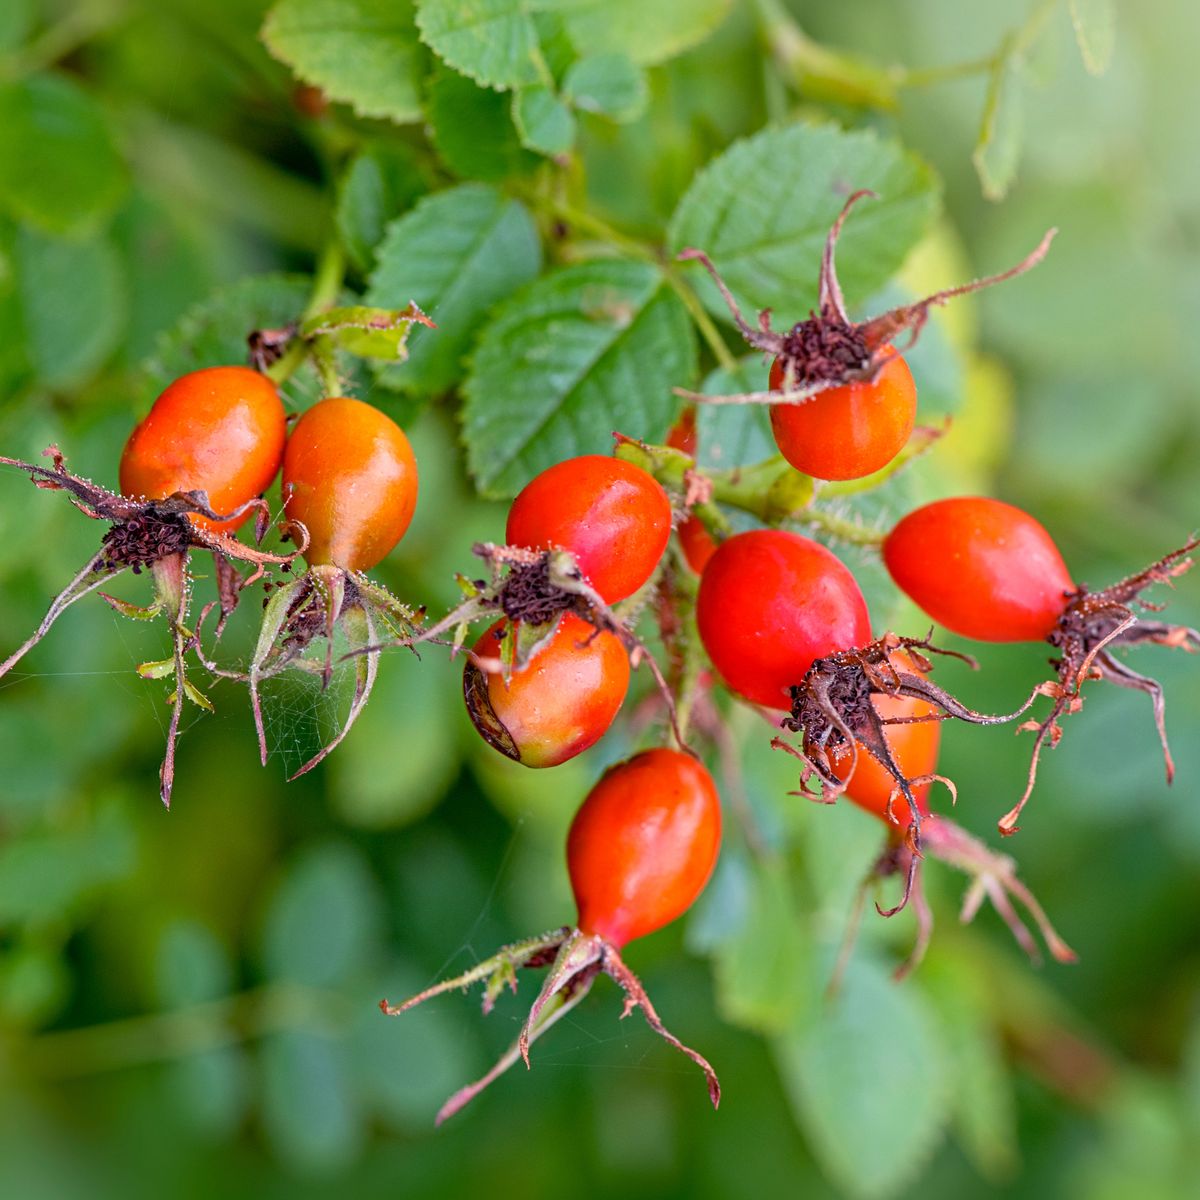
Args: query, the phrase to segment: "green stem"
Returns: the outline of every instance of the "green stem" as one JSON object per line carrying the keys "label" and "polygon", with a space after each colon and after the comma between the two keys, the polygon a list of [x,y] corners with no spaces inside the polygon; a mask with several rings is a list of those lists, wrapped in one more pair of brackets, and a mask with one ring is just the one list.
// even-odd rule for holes
{"label": "green stem", "polygon": [[[342,288],[346,263],[344,251],[338,238],[334,234],[325,244],[318,258],[311,293],[300,319],[300,324],[335,304]],[[310,348],[306,338],[294,337],[284,354],[265,372],[276,385],[282,385],[299,369],[308,355]],[[322,371],[322,377],[328,389],[329,383]]]}
{"label": "green stem", "polygon": [[720,366],[733,374],[738,368],[737,358],[729,348],[696,292],[675,267],[668,267],[665,272],[668,282],[687,309],[702,337]]}
{"label": "green stem", "polygon": [[291,1027],[340,1025],[347,1015],[340,997],[300,986],[280,983],[176,1010],[122,1019],[102,1024],[42,1034],[17,1049],[22,1063],[41,1078],[68,1078],[175,1059],[242,1042]]}
{"label": "green stem", "polygon": [[660,266],[668,283],[686,307],[701,336],[720,365],[730,371],[737,370],[737,361],[695,291],[674,265],[664,262],[663,250],[653,244],[624,233],[602,219],[576,207],[564,199],[543,193],[533,196],[533,202],[564,222],[633,258]]}
{"label": "green stem", "polygon": [[862,107],[889,110],[896,108],[896,84],[892,70],[822,45],[807,35],[779,0],[755,0],[763,39],[787,81],[811,97]]}

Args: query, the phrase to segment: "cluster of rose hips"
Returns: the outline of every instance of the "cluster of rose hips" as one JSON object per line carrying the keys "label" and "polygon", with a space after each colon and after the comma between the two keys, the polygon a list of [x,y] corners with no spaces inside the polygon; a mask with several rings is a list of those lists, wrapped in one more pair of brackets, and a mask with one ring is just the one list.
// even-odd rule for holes
{"label": "cluster of rose hips", "polygon": [[[1058,651],[1057,672],[1010,714],[977,713],[929,679],[937,649],[929,639],[874,629],[856,578],[826,546],[783,528],[732,531],[712,502],[712,482],[696,467],[694,413],[689,409],[658,448],[618,438],[617,457],[589,455],[556,464],[533,479],[511,504],[503,543],[475,546],[490,577],[462,580],[464,601],[434,625],[365,575],[399,542],[413,515],[417,490],[416,463],[404,433],[375,407],[340,396],[315,403],[290,428],[275,384],[248,367],[218,367],[191,373],[170,385],[132,435],[122,458],[119,496],[69,474],[56,451],[52,468],[2,459],[29,472],[39,486],[67,490],[83,511],[112,523],[100,549],[0,673],[10,669],[67,606],[124,570],[152,570],[158,598],[144,610],[106,596],[122,613],[169,618],[175,652],[141,673],[176,681],[162,795],[169,799],[175,736],[184,699],[209,703],[184,676],[189,650],[212,672],[247,683],[265,757],[258,687],[288,668],[333,674],[335,629],[346,631],[357,682],[349,716],[337,736],[300,770],[308,770],[339,743],[366,701],[386,647],[440,642],[465,653],[463,695],[474,726],[494,749],[527,767],[553,768],[602,739],[624,701],[633,664],[647,663],[663,691],[668,742],[611,767],[586,797],[570,828],[566,862],[577,905],[577,923],[506,947],[471,970],[385,1012],[397,1014],[440,992],[482,981],[485,1013],[521,967],[550,967],[514,1046],[487,1075],[450,1098],[439,1117],[456,1111],[529,1050],[530,1043],[581,1001],[600,972],[612,976],[659,1034],[703,1067],[714,1105],[720,1088],[708,1061],[667,1032],[620,950],[685,913],[703,889],[717,859],[722,825],[717,788],[687,740],[689,727],[721,744],[711,692],[717,680],[783,731],[772,742],[801,760],[801,788],[827,803],[843,795],[884,822],[889,833],[871,879],[899,873],[906,882],[895,914],[911,900],[919,922],[916,946],[900,974],[918,961],[932,930],[918,869],[925,855],[941,858],[972,876],[963,918],[989,898],[1032,956],[1037,948],[1013,904],[1024,905],[1057,960],[1073,958],[1007,859],[929,810],[936,769],[942,721],[1003,724],[1049,696],[1050,713],[1038,723],[1026,792],[1000,825],[1009,834],[1032,788],[1039,751],[1061,736],[1060,718],[1080,707],[1083,680],[1100,677],[1149,693],[1168,764],[1160,688],[1113,657],[1114,648],[1144,642],[1200,649],[1197,631],[1142,618],[1134,609],[1144,588],[1186,570],[1193,542],[1123,583],[1096,593],[1074,583],[1048,533],[1030,515],[982,496],[942,500],[907,514],[882,540],[883,559],[895,583],[935,621],[964,636],[988,641],[1047,641]],[[855,195],[830,233],[820,273],[820,310],[784,334],[747,323],[704,256],[748,341],[773,356],[768,392],[720,400],[769,402],[779,451],[796,469],[817,480],[862,479],[893,464],[913,433],[917,391],[895,340],[919,332],[931,305],[994,281],[983,280],[854,325],[847,316],[833,265],[837,236]],[[218,667],[203,652],[202,625],[209,608],[220,608],[218,631],[244,589],[272,568],[288,574],[270,590],[253,659],[243,672]],[[196,550],[214,555],[219,598],[189,626],[187,557]],[[262,493],[282,469],[283,526],[298,548],[289,554],[258,549],[267,525]],[[646,609],[657,614],[665,671],[638,638],[633,626]],[[256,545],[239,542],[235,532],[256,512]],[[478,619],[489,628],[465,651],[470,625]],[[1040,261],[1049,237],[1035,252],[1002,280]],[[323,657],[305,653],[323,640]]]}

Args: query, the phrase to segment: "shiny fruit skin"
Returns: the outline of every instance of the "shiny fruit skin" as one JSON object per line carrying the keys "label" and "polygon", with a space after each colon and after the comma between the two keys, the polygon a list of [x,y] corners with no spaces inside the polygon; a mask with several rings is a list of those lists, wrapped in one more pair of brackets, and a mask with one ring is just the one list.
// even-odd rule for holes
{"label": "shiny fruit skin", "polygon": [[[551,767],[566,761],[592,746],[608,729],[626,697],[630,676],[629,657],[619,638],[608,630],[599,630],[573,613],[565,613],[550,640],[540,648],[523,670],[514,672],[506,684],[501,672],[487,673],[469,661],[464,670],[464,692],[470,717],[483,737],[497,750],[529,767]],[[473,653],[484,658],[500,659],[505,621],[492,626],[476,643]]]}
{"label": "shiny fruit skin", "polygon": [[705,766],[689,755],[676,750],[661,748],[645,751],[610,768],[594,786],[574,818],[567,840],[568,870],[579,913],[578,924],[583,933],[600,935],[617,948],[659,929],[683,914],[701,893],[716,862],[720,842],[721,814],[717,789]]}
{"label": "shiny fruit skin", "polygon": [[[904,832],[912,822],[911,809],[904,795],[896,791],[896,781],[861,744],[851,775],[851,757],[847,756],[834,769],[840,778],[849,778],[845,794],[854,804],[884,821],[895,831]],[[941,730],[939,720],[930,720],[917,723],[884,726],[886,740],[897,765],[906,778],[913,779],[932,774],[936,769]],[[882,719],[932,716],[936,712],[932,705],[912,697],[877,695],[872,699],[876,710]],[[912,790],[922,816],[929,816],[928,801],[931,782],[913,785]],[[894,794],[890,811],[898,824],[894,824],[888,816],[888,803]]]}
{"label": "shiny fruit skin", "polygon": [[367,571],[393,550],[408,528],[416,506],[418,486],[417,464],[409,441],[399,426],[375,407],[352,398],[334,397],[317,402],[303,414],[289,437],[283,459],[283,492],[287,517],[305,524],[310,540],[304,556],[310,565],[331,565],[352,572]]}
{"label": "shiny fruit skin", "polygon": [[816,658],[867,644],[871,640],[870,623],[865,601],[852,574],[829,550],[808,538],[782,530],[758,530],[738,534],[722,542],[708,563],[700,580],[696,613],[701,639],[717,671],[732,690],[755,703],[778,709],[790,708],[789,686],[799,684]]}
{"label": "shiny fruit skin", "polygon": [[573,553],[585,578],[606,603],[614,603],[631,595],[648,580],[660,560],[670,536],[672,519],[669,497],[655,479],[639,467],[619,459],[596,455],[586,455],[563,461],[537,475],[514,499],[507,521],[506,540],[509,545],[538,550],[561,548]]}
{"label": "shiny fruit skin", "polygon": [[933,502],[906,515],[890,532],[883,546],[883,557],[894,582],[933,619],[946,628],[967,637],[994,642],[1041,641],[1052,632],[1075,586],[1058,549],[1044,527],[1020,508],[986,497],[961,497]]}
{"label": "shiny fruit skin", "polygon": [[[854,382],[828,389],[801,403],[772,405],[770,409],[772,428],[778,448],[791,465],[814,478],[833,481],[857,479],[871,474],[887,465],[907,443],[914,427],[917,404],[916,388],[910,370],[901,356],[887,362],[873,381]],[[778,358],[770,371],[769,386],[772,390],[782,390],[785,369]]]}
{"label": "shiny fruit skin", "polygon": [[[205,491],[212,511],[227,514],[261,494],[272,482],[280,466],[286,438],[286,412],[274,384],[261,373],[242,366],[221,366],[195,370],[176,379],[158,396],[146,417],[134,428],[123,450],[119,470],[119,487],[124,496],[160,499],[181,491]],[[212,532],[231,533],[249,519],[250,513],[234,521],[216,522],[197,514],[189,515],[193,523]]]}

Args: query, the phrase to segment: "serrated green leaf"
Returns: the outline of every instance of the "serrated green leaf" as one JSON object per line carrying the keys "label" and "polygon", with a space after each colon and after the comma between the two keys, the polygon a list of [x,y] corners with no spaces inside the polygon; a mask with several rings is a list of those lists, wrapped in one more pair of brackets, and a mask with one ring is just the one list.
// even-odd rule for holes
{"label": "serrated green leaf", "polygon": [[[926,230],[939,205],[936,177],[926,164],[894,142],[867,131],[847,132],[831,125],[804,123],[782,128],[771,128],[733,145],[700,172],[680,202],[670,222],[669,243],[675,253],[691,246],[707,252],[745,309],[773,308],[777,329],[803,318],[816,306],[819,265],[826,236],[851,190],[869,187],[879,199],[862,201],[845,225],[837,250],[837,268],[849,303],[859,302],[886,282]],[[728,310],[703,271],[693,266],[688,277],[714,312],[727,319]]]}
{"label": "serrated green leaf", "polygon": [[263,933],[263,961],[268,976],[316,987],[334,987],[368,967],[377,949],[380,935],[381,903],[376,882],[359,852],[344,844],[332,843],[311,849],[294,860],[274,896],[267,913]]}
{"label": "serrated green leaf", "polygon": [[380,142],[370,146],[355,156],[339,183],[335,216],[340,236],[352,262],[360,271],[367,272],[373,264],[375,249],[382,240],[388,223],[410,207],[426,190],[426,183],[413,151],[406,146]]}
{"label": "serrated green leaf", "polygon": [[818,1008],[812,1020],[800,1023],[773,1042],[775,1058],[794,1112],[817,1158],[833,1180],[852,1196],[868,1198],[891,1196],[908,1186],[935,1148],[948,1118],[949,1083],[937,1029],[914,986],[897,986],[880,966],[860,954],[850,962],[838,995]]}
{"label": "serrated green leaf", "polygon": [[465,76],[439,66],[430,79],[427,102],[427,114],[430,138],[439,156],[449,169],[462,178],[488,182],[531,170],[541,162],[541,158],[522,147],[512,121],[510,100],[500,93],[477,85]]}
{"label": "serrated green leaf", "polygon": [[308,1171],[330,1172],[354,1160],[365,1135],[363,1114],[354,1090],[345,1040],[303,1030],[277,1033],[263,1041],[260,1058],[263,1125],[276,1152],[289,1164]]}
{"label": "serrated green leaf", "polygon": [[407,357],[407,339],[413,324],[430,325],[425,315],[411,305],[398,310],[356,305],[329,309],[303,323],[300,332],[303,337],[316,339],[357,356],[404,362]]}
{"label": "serrated green leaf", "polygon": [[532,150],[551,157],[566,153],[573,144],[576,130],[575,119],[569,108],[548,86],[533,85],[514,92],[512,103],[513,121],[523,145]]}
{"label": "serrated green leaf", "polygon": [[362,116],[383,118],[402,123],[416,121],[421,117],[420,96],[421,53],[410,0],[278,0],[266,17],[261,35],[272,55],[291,67],[301,79],[322,89],[333,100],[348,103]]}
{"label": "serrated green leaf", "polygon": [[1115,0],[1069,0],[1069,9],[1077,43],[1086,69],[1093,75],[1102,75],[1111,64],[1116,44],[1116,23],[1117,17]]}
{"label": "serrated green leaf", "polygon": [[0,85],[0,205],[20,219],[52,234],[76,234],[99,223],[114,210],[125,188],[126,173],[108,123],[96,102],[75,83],[59,75],[39,74],[19,82]]}
{"label": "serrated green leaf", "polygon": [[1015,177],[1020,158],[1023,129],[1023,64],[1018,57],[1006,56],[992,71],[976,145],[972,157],[984,196],[991,201],[1001,201],[1007,194]]}
{"label": "serrated green leaf", "polygon": [[[702,405],[697,405],[697,462],[702,466],[720,469],[762,461],[779,452],[772,433],[769,407],[762,405]],[[736,372],[717,367],[705,379],[700,390],[709,395],[726,395],[764,390],[768,382],[768,369],[758,354],[740,358]]]}
{"label": "serrated green leaf", "polygon": [[463,358],[484,315],[495,304],[539,273],[542,252],[534,223],[524,207],[488,185],[466,184],[426,198],[409,214],[392,224],[380,249],[367,294],[368,304],[387,306],[417,303],[437,324],[437,330],[422,331],[414,338],[407,363],[387,370],[383,377],[388,386],[419,394],[436,395],[452,386],[461,376]]}
{"label": "serrated green leaf", "polygon": [[422,40],[449,66],[486,86],[502,90],[550,82],[550,73],[540,50],[537,30],[527,0],[418,0],[417,22]]}
{"label": "serrated green leaf", "polygon": [[83,382],[100,367],[114,349],[125,326],[127,300],[121,259],[107,238],[91,238],[81,242],[49,237],[30,228],[18,229],[15,246],[18,287],[29,358],[46,385],[65,388]]}
{"label": "serrated green leaf", "polygon": [[670,388],[688,383],[697,369],[694,334],[685,309],[655,266],[635,262],[599,261],[560,269],[535,282],[505,305],[482,334],[465,387],[464,428],[469,467],[482,493],[497,496],[514,495],[536,472],[573,455],[608,452],[614,430],[649,440],[660,438],[678,408]]}
{"label": "serrated green leaf", "polygon": [[575,62],[566,73],[562,87],[563,94],[577,109],[601,115],[622,123],[635,121],[644,112],[650,96],[644,72],[623,53],[590,54]]}
{"label": "serrated green leaf", "polygon": [[648,66],[663,62],[700,43],[723,21],[730,7],[730,0],[655,0],[651,4],[641,0],[530,0],[531,7],[561,13],[569,35],[577,48],[584,53],[623,53],[635,63]]}

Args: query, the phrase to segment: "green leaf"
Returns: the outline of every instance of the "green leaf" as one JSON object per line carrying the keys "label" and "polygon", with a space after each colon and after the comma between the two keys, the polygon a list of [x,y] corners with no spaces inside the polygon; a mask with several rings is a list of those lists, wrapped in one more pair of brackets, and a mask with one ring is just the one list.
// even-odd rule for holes
{"label": "green leaf", "polygon": [[417,23],[422,40],[449,66],[486,86],[502,90],[550,82],[550,73],[539,48],[538,35],[527,0],[418,0]]}
{"label": "green leaf", "polygon": [[403,309],[384,309],[358,305],[330,309],[311,318],[302,324],[300,331],[302,337],[319,340],[356,356],[403,362],[408,357],[407,344],[409,332],[414,324],[429,326],[428,318],[411,304]]}
{"label": "green leaf", "polygon": [[[387,829],[404,826],[427,814],[447,791],[460,769],[457,741],[458,708],[462,706],[459,665],[445,671],[441,665],[404,655],[393,657],[382,665],[371,702],[357,720],[357,736],[346,741],[329,763],[329,783],[333,805],[344,819],[360,828]],[[404,771],[394,770],[398,737],[403,748]]]}
{"label": "green leaf", "polygon": [[34,26],[37,16],[35,0],[6,0],[6,4],[0,5],[0,51],[12,49],[20,45],[25,39]]}
{"label": "green leaf", "polygon": [[355,1160],[365,1134],[363,1115],[355,1094],[344,1041],[313,1032],[298,1030],[275,1034],[264,1041],[261,1051],[263,1123],[270,1141],[285,1163],[312,1172],[331,1172]]}
{"label": "green leaf", "polygon": [[82,383],[99,368],[116,347],[126,323],[126,291],[121,259],[107,238],[94,238],[78,243],[48,236],[29,228],[18,229],[15,247],[19,292],[29,358],[46,385],[64,388]]}
{"label": "green leaf", "polygon": [[272,55],[291,67],[301,79],[322,89],[332,100],[349,103],[360,116],[386,118],[400,123],[417,121],[421,116],[419,83],[422,57],[409,0],[278,0],[267,16],[261,35]]}
{"label": "green leaf", "polygon": [[166,926],[158,944],[155,967],[155,987],[159,1003],[165,1009],[181,1008],[217,999],[228,994],[233,988],[233,969],[227,949],[211,928],[197,921],[177,919]]}
{"label": "green leaf", "polygon": [[1089,73],[1097,76],[1103,74],[1111,64],[1116,44],[1116,0],[1069,0],[1069,9],[1076,38],[1084,64]]}
{"label": "green leaf", "polygon": [[730,0],[604,0],[531,0],[531,5],[541,10],[561,13],[570,37],[579,51],[590,54],[621,53],[639,65],[654,65],[677,55],[703,41],[722,22],[730,8]]}
{"label": "green leaf", "polygon": [[505,305],[482,334],[465,387],[464,426],[469,468],[483,494],[510,497],[537,472],[572,455],[609,452],[613,430],[650,440],[661,439],[677,409],[671,386],[688,384],[697,368],[694,335],[685,309],[655,266],[629,261],[599,261],[560,269],[535,282]]}
{"label": "green leaf", "polygon": [[407,209],[426,191],[426,183],[413,151],[406,146],[380,142],[369,146],[355,157],[339,183],[335,216],[340,236],[353,263],[364,273],[373,266],[375,249],[382,240],[388,223]]}
{"label": "green leaf", "polygon": [[20,82],[0,85],[0,205],[18,218],[53,234],[77,234],[98,224],[114,210],[124,191],[127,175],[103,112],[91,97],[75,83],[59,75],[39,74]]}
{"label": "green leaf", "polygon": [[[703,466],[720,469],[762,461],[777,454],[778,448],[772,433],[769,408],[764,405],[697,405],[697,462]],[[768,369],[759,354],[740,358],[736,372],[717,367],[705,379],[700,390],[709,395],[725,395],[765,390],[768,383]]]}
{"label": "green leaf", "polygon": [[[859,302],[886,282],[926,230],[938,206],[937,180],[929,167],[898,144],[868,131],[846,132],[831,125],[804,123],[771,129],[734,144],[699,173],[674,212],[669,229],[669,245],[675,253],[691,246],[707,252],[751,318],[754,309],[772,307],[777,329],[803,318],[817,303],[818,270],[826,237],[850,190],[869,187],[879,199],[862,201],[848,220],[838,246],[837,267],[849,303]],[[689,277],[713,312],[728,318],[728,310],[702,269],[692,266]]]}
{"label": "green leaf", "polygon": [[462,178],[484,181],[500,181],[511,175],[531,171],[542,160],[521,146],[511,116],[511,104],[507,97],[490,89],[478,86],[465,76],[439,66],[430,79],[427,106],[430,137],[439,156],[449,169]]}
{"label": "green leaf", "polygon": [[1015,177],[1020,158],[1023,129],[1023,64],[1019,58],[1010,55],[1005,57],[992,71],[977,140],[972,157],[984,196],[991,201],[1001,201],[1007,194]]}
{"label": "green leaf", "polygon": [[751,890],[741,928],[720,943],[714,954],[714,972],[718,1008],[727,1021],[767,1034],[783,1034],[814,1001],[820,987],[815,980],[811,945],[794,900],[784,860],[775,859],[756,865],[750,876]]}
{"label": "green leaf", "polygon": [[637,120],[645,110],[649,99],[649,91],[644,72],[623,53],[591,54],[575,62],[567,72],[562,85],[563,95],[578,109],[607,117],[615,121],[625,123]]}
{"label": "green leaf", "polygon": [[548,86],[538,84],[523,88],[514,93],[512,104],[513,121],[523,146],[549,157],[567,153],[573,144],[576,131],[575,119],[570,109]]}
{"label": "green leaf", "polygon": [[916,988],[896,985],[878,964],[859,955],[851,961],[838,995],[818,1008],[814,1019],[801,1022],[773,1042],[776,1061],[797,1119],[816,1156],[833,1181],[853,1197],[894,1196],[911,1182],[937,1145],[948,1116],[949,1087],[938,1033]]}
{"label": "green leaf", "polygon": [[538,273],[541,263],[541,249],[534,223],[525,208],[488,185],[466,184],[426,198],[409,214],[392,224],[378,253],[378,262],[365,298],[372,305],[390,306],[416,302],[437,324],[437,330],[422,331],[412,344],[408,362],[385,372],[387,386],[431,396],[450,388],[461,376],[461,362],[484,315],[495,304]]}
{"label": "green leaf", "polygon": [[955,1132],[969,1158],[986,1177],[999,1181],[1010,1177],[1018,1161],[1015,1095],[997,1032],[988,1019],[987,996],[969,961],[941,957],[929,963],[922,980],[931,990],[931,1000],[939,1016],[947,1050],[947,1061],[953,1068],[952,1112]]}
{"label": "green leaf", "polygon": [[309,850],[294,860],[271,901],[266,917],[263,936],[263,959],[267,975],[316,987],[335,987],[365,969],[375,954],[380,939],[381,903],[376,882],[360,853],[343,844],[329,843]]}
{"label": "green leaf", "polygon": [[[449,1009],[428,1005],[397,1017],[386,1017],[375,1004],[364,1004],[358,1009],[350,1040],[356,1079],[370,1107],[393,1128],[425,1134],[442,1102],[466,1081],[476,1077],[485,1066],[473,1024],[459,1020]],[[397,999],[417,993],[425,984],[426,976],[409,966],[392,970],[371,997]]]}

